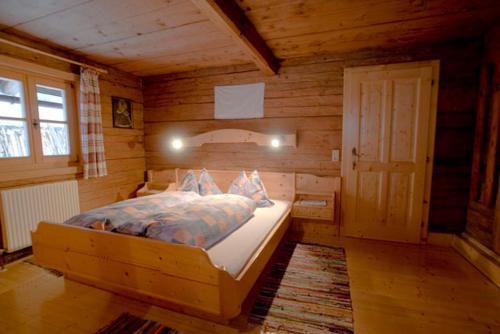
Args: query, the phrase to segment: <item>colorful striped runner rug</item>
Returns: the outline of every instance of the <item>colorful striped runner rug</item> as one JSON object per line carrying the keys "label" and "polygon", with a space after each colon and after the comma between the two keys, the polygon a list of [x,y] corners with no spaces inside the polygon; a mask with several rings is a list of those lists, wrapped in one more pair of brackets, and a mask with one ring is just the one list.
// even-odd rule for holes
{"label": "colorful striped runner rug", "polygon": [[349,334],[354,333],[348,274],[344,249],[288,242],[281,247],[270,273],[264,280],[263,285],[258,295],[249,319],[250,323],[262,326],[262,332],[277,334],[283,333],[318,334],[326,333]]}
{"label": "colorful striped runner rug", "polygon": [[[344,248],[337,248],[287,242],[279,250],[270,273],[266,277],[249,317],[250,327],[258,326],[262,328],[260,333],[273,334],[321,334],[325,333],[346,334],[354,334],[352,310],[349,288],[349,283]],[[154,321],[146,320],[124,313],[111,324],[101,329],[97,334],[182,334]]]}
{"label": "colorful striped runner rug", "polygon": [[96,334],[183,334],[181,333],[154,321],[149,320],[145,320],[139,317],[132,315],[128,313],[124,313],[121,315],[110,324],[100,329]]}

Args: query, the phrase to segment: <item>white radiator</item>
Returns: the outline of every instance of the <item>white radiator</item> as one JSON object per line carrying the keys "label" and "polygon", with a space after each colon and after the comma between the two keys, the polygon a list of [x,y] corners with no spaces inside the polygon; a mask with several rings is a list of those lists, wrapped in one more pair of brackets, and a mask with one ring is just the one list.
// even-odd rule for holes
{"label": "white radiator", "polygon": [[79,206],[78,185],[76,180],[9,189],[0,191],[1,219],[3,239],[3,246],[9,252],[31,246],[31,230],[35,229],[39,221],[46,221],[60,223],[79,213]]}

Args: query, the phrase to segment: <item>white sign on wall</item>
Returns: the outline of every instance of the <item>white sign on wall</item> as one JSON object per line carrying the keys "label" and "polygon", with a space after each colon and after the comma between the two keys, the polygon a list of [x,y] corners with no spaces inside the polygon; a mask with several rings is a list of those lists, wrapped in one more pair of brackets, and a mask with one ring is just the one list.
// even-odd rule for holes
{"label": "white sign on wall", "polygon": [[264,97],[265,83],[257,83],[253,84],[236,85],[224,86],[217,86],[214,88],[215,94],[215,106],[214,119],[240,119],[263,118],[264,114],[263,106],[264,102]]}

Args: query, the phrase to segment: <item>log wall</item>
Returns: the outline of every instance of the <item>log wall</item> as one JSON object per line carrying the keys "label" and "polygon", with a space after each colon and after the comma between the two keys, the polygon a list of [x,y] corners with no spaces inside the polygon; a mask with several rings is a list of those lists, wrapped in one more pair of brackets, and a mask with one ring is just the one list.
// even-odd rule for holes
{"label": "log wall", "polygon": [[[468,196],[477,86],[477,70],[482,50],[482,40],[460,40],[444,44],[382,50],[373,50],[348,54],[321,56],[283,61],[279,76],[265,77],[252,65],[216,68],[158,76],[148,77],[143,80],[146,163],[148,169],[155,169],[179,167],[188,168],[248,169],[253,168],[270,171],[292,171],[324,175],[340,175],[340,163],[331,161],[332,149],[341,149],[343,71],[345,67],[434,59],[441,59],[441,67],[435,156],[430,219],[430,231],[459,232],[464,229]],[[176,136],[186,136],[223,128],[239,128],[269,133],[297,132],[298,148],[283,148],[278,152],[251,144],[207,145],[199,148],[173,152],[169,149],[169,140]],[[253,120],[213,120],[214,99],[213,88],[217,85],[241,84],[265,81],[265,118]]]}
{"label": "log wall", "polygon": [[466,232],[482,244],[500,254],[500,179],[499,175],[500,167],[499,143],[500,137],[499,127],[500,109],[500,27],[491,30],[485,39],[485,50],[482,65],[481,93],[478,97],[474,152],[473,157],[471,192],[467,216],[467,223]]}

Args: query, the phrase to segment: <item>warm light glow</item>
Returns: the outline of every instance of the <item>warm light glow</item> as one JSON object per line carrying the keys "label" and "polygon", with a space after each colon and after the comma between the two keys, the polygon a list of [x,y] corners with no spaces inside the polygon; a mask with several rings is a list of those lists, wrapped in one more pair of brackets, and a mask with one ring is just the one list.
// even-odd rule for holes
{"label": "warm light glow", "polygon": [[271,146],[274,148],[279,148],[281,144],[281,140],[278,138],[273,138],[271,141]]}
{"label": "warm light glow", "polygon": [[181,139],[177,138],[176,138],[174,139],[173,139],[171,143],[172,147],[176,150],[178,150],[182,149],[183,145],[183,143]]}

